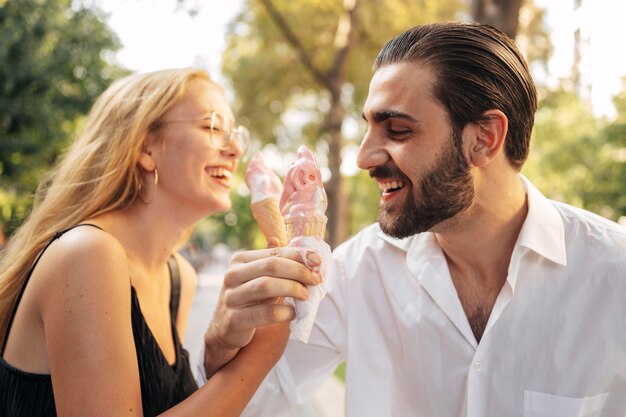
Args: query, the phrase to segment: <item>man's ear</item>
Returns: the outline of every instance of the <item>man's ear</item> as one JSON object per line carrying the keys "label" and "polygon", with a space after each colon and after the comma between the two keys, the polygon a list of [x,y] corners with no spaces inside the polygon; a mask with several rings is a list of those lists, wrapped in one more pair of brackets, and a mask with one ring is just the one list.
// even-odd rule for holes
{"label": "man's ear", "polygon": [[483,112],[483,119],[472,124],[473,139],[470,144],[469,155],[469,159],[472,164],[477,167],[481,167],[487,164],[496,157],[497,154],[502,150],[508,131],[508,119],[504,113],[499,110],[494,109]]}

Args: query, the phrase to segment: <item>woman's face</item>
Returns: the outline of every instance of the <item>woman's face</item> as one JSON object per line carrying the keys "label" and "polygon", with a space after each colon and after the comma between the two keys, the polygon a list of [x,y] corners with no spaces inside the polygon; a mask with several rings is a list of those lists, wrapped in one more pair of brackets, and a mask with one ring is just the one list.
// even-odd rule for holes
{"label": "woman's face", "polygon": [[[242,152],[240,144],[234,139],[222,150],[211,142],[211,114],[218,111],[231,126],[235,125],[233,114],[221,89],[211,82],[201,79],[194,79],[187,84],[186,91],[176,105],[164,115],[159,132],[162,141],[156,141],[149,147],[156,164],[159,177],[155,198],[165,198],[172,201],[177,210],[192,210],[200,217],[226,210],[231,207],[230,192],[232,176]],[[213,129],[213,135],[220,135],[219,130]]]}

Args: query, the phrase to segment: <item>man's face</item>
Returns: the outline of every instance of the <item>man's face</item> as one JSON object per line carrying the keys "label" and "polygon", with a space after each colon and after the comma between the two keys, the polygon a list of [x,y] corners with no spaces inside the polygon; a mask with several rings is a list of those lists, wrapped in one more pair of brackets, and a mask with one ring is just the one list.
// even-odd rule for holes
{"label": "man's face", "polygon": [[435,98],[433,93],[434,73],[430,68],[418,63],[401,63],[384,66],[377,71],[372,80],[363,115],[368,124],[368,130],[359,150],[357,164],[362,169],[367,169],[372,177],[377,181],[382,192],[379,219],[382,230],[393,237],[401,238],[432,229],[469,207],[473,200],[473,185],[468,163],[460,145],[462,132],[453,132],[446,110]]}

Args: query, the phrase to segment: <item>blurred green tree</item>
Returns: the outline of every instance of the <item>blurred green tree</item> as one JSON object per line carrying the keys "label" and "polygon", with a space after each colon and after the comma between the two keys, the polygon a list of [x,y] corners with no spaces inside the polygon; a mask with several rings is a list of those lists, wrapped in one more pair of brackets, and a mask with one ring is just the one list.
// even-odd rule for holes
{"label": "blurred green tree", "polygon": [[531,144],[530,156],[522,171],[549,197],[579,206],[585,206],[584,191],[593,185],[593,172],[597,157],[595,151],[598,147],[599,137],[598,133],[603,128],[602,121],[595,118],[590,109],[573,91],[563,88],[545,92],[537,111]]}
{"label": "blurred green tree", "polygon": [[113,52],[120,48],[119,41],[104,22],[103,16],[99,10],[86,8],[70,0],[0,0],[0,224],[9,234],[19,225],[30,210],[33,193],[39,181],[66,145],[95,98],[115,79],[127,73],[112,63]]}
{"label": "blurred green tree", "polygon": [[614,98],[614,102],[617,113],[617,117],[605,126],[600,135],[600,143],[597,148],[590,150],[598,158],[594,168],[594,186],[590,192],[588,208],[615,220],[618,220],[626,215],[626,82],[624,87],[619,95]]}
{"label": "blurred green tree", "polygon": [[610,122],[605,118],[598,118],[594,116],[588,104],[582,100],[572,91],[566,88],[562,88],[547,92],[540,102],[531,144],[531,153],[523,171],[548,197],[587,209],[610,219],[617,220],[626,213],[626,92],[616,98],[617,118]]}

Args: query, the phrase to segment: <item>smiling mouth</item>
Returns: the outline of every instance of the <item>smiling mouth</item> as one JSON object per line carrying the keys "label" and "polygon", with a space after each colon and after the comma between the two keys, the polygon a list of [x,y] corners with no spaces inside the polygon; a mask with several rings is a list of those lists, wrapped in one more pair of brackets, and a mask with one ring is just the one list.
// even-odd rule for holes
{"label": "smiling mouth", "polygon": [[209,176],[222,180],[229,180],[232,176],[232,172],[224,168],[216,167],[218,168],[211,168],[207,169],[207,172]]}
{"label": "smiling mouth", "polygon": [[378,184],[382,194],[390,194],[397,191],[401,190],[405,186],[403,181],[399,180],[395,180],[391,181],[379,182]]}

